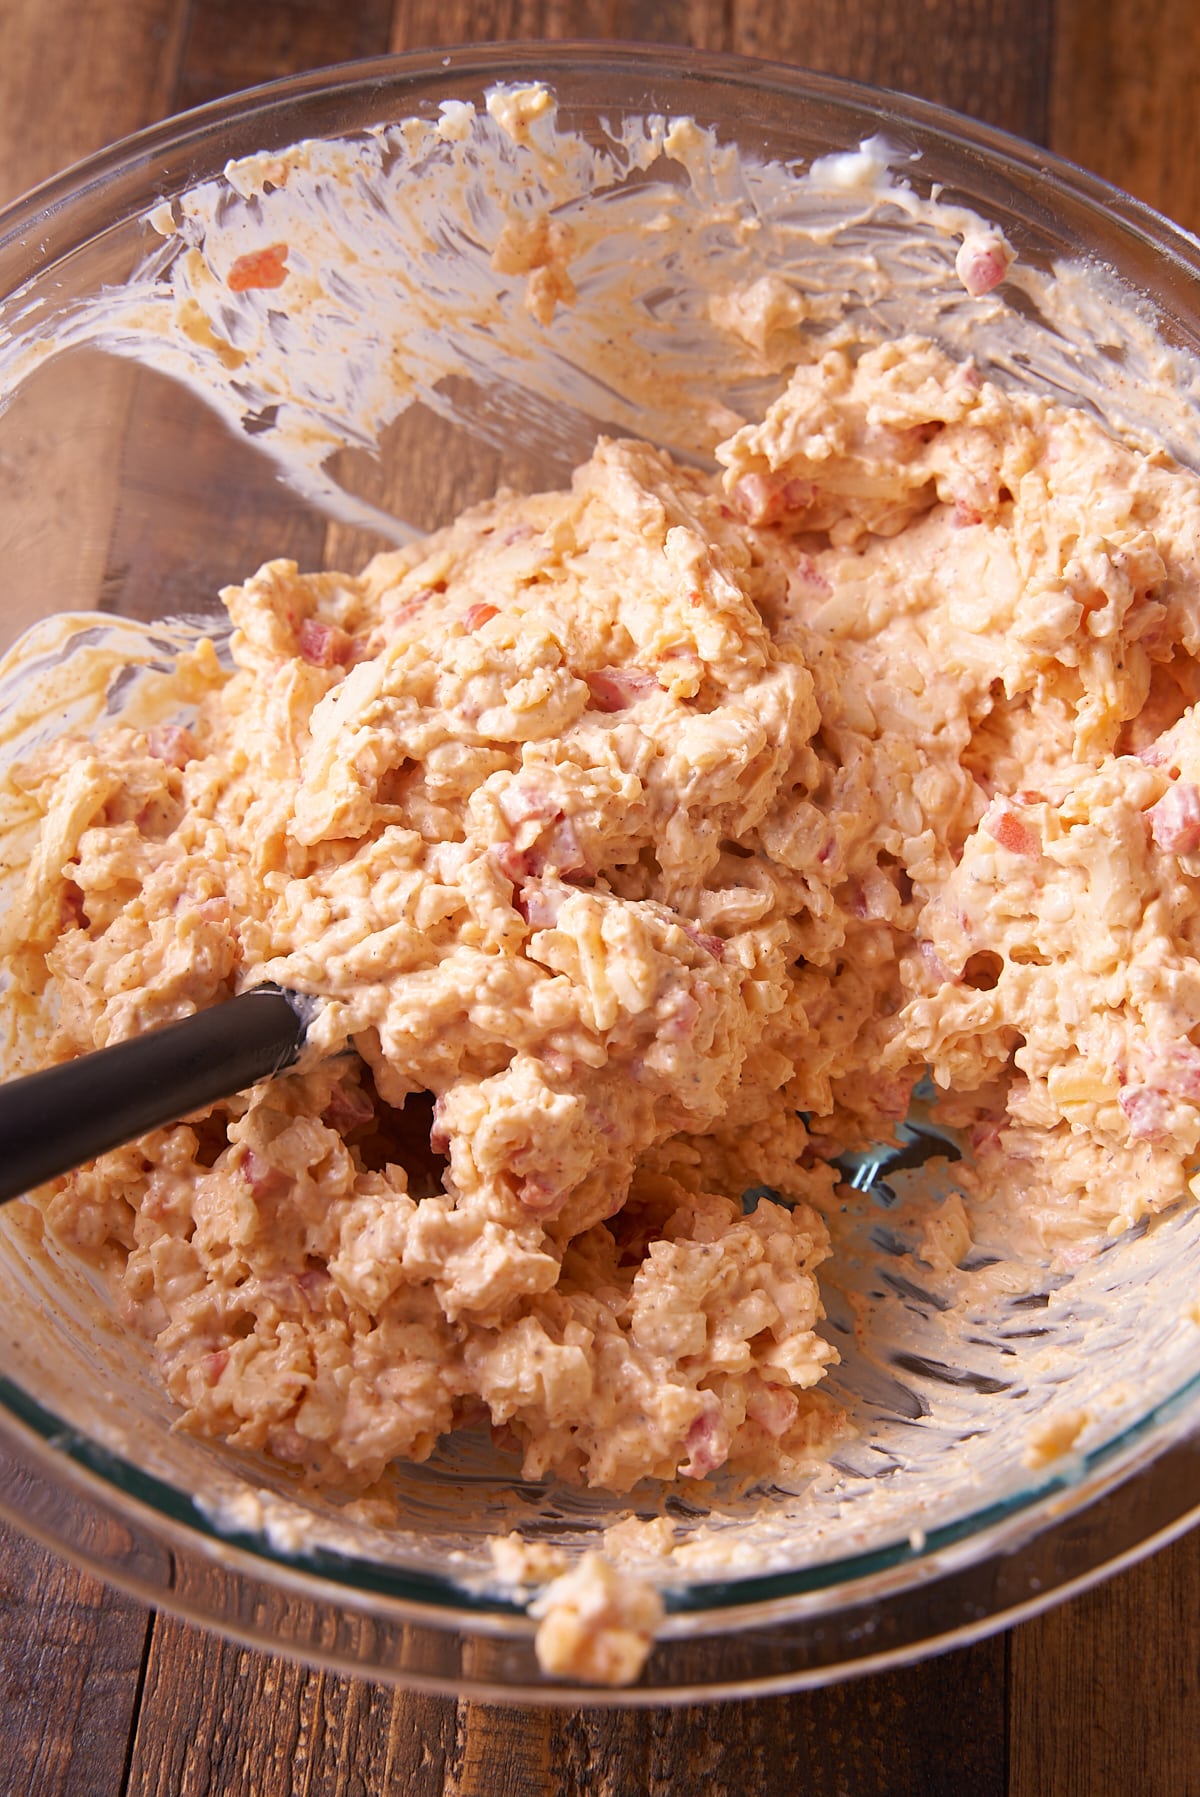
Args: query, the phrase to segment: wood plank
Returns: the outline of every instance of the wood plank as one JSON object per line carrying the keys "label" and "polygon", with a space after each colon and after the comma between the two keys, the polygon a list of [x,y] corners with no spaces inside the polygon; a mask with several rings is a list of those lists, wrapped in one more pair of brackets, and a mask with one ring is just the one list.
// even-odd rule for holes
{"label": "wood plank", "polygon": [[[1011,1766],[1010,1797],[1041,1797],[1044,1792],[1138,1793],[1138,1797],[1169,1797],[1200,1790],[1200,1736],[1195,1723],[1200,1686],[1194,1622],[1200,1602],[1200,1537],[1193,1535],[1084,1596],[1021,1627],[1011,1637],[1010,1716]],[[1200,74],[1200,15],[1190,0],[1168,0],[1151,11],[1125,0],[1095,6],[1088,0],[1055,0],[1049,145],[1195,229],[1200,223],[1200,127],[1194,98]]]}
{"label": "wood plank", "polygon": [[[224,585],[242,580],[269,556],[290,556],[307,570],[324,564],[326,525],[279,480],[275,468],[246,438],[235,435],[191,394],[146,371],[136,371],[120,459],[120,497],[103,575],[103,605],[131,617],[219,610],[217,595]],[[170,96],[173,111],[187,108],[271,79],[387,51],[391,25],[391,0],[258,0],[250,9],[234,0],[195,0]]]}
{"label": "wood plank", "polygon": [[391,0],[256,0],[249,6],[242,0],[196,0],[170,110],[180,111],[233,92],[304,71],[386,52],[392,9]]}
{"label": "wood plank", "polygon": [[[560,1712],[552,1720],[549,1744],[553,1778],[529,1786],[530,1797],[550,1797],[559,1790],[573,1797],[674,1797],[681,1792],[704,1792],[706,1797],[755,1797],[802,1791],[808,1797],[964,1797],[1004,1797],[1003,1711],[1004,1699],[1003,1657],[988,1643],[934,1662],[785,1698],[647,1712],[607,1711]],[[477,1783],[446,1786],[457,1797],[488,1797],[486,1776]],[[514,1727],[504,1712],[495,1712],[499,1734]]]}
{"label": "wood plank", "polygon": [[1200,111],[1195,102],[1200,83],[1200,13],[1192,0],[1165,0],[1150,9],[1133,0],[1056,0],[1050,142],[1054,149],[1149,203],[1190,230],[1200,229]]}
{"label": "wood plank", "polygon": [[148,1660],[141,1718],[130,1764],[127,1797],[368,1797],[394,1792],[417,1797],[442,1790],[442,1773],[454,1743],[454,1702],[397,1694],[363,1680],[341,1677],[247,1649],[190,1626],[158,1618]]}
{"label": "wood plank", "polygon": [[3,54],[0,58],[0,205],[100,147],[155,120],[166,110],[187,11],[186,0],[126,0],[120,5],[99,6],[92,0],[5,0],[3,11]]}
{"label": "wood plank", "polygon": [[723,0],[396,0],[391,47],[398,52],[431,46],[544,39],[602,39],[680,44],[715,50],[731,48],[728,10]]}
{"label": "wood plank", "polygon": [[[785,0],[732,0],[733,48],[743,54],[764,56],[918,95],[1034,140],[1044,140],[1048,130],[1049,10],[1038,0],[927,0],[916,19],[913,8],[875,6],[848,0],[808,0],[803,9]],[[796,1752],[819,1756],[813,1790],[947,1792],[1004,1790],[1006,1643],[1000,1636],[921,1666],[781,1702],[775,1728],[798,1733]],[[977,1756],[969,1769],[960,1758],[965,1750]]]}
{"label": "wood plank", "polygon": [[[809,1769],[810,1789],[925,1797],[971,1789],[980,1797],[1001,1797],[1004,1785],[1004,1647],[993,1643],[939,1662],[817,1693],[747,1705],[674,1711],[530,1711],[377,1692],[354,1681],[298,1672],[264,1656],[206,1642],[183,1626],[161,1618],[155,1632],[130,1791],[140,1797],[217,1791],[271,1797],[288,1789],[286,1767],[304,1741],[304,1788],[328,1789],[353,1752],[368,1791],[413,1793],[415,1797],[491,1797],[497,1790],[529,1797],[630,1797],[711,1787],[714,1793],[789,1789],[799,1764]],[[672,6],[556,4],[554,0],[401,0],[393,22],[391,47],[543,36],[643,36],[732,48],[728,11],[723,5],[682,0]],[[1015,81],[993,98],[998,122],[1045,125],[1035,106],[1020,114]],[[814,39],[794,44],[790,8],[763,40],[775,55],[811,50]],[[846,70],[878,80],[897,50],[887,36],[870,44],[874,62]],[[827,54],[837,59],[845,14],[830,11],[824,27]],[[972,40],[979,68],[1006,68],[1003,55],[990,62],[985,20]],[[352,539],[334,530],[326,546],[329,558],[354,560]],[[950,54],[929,74],[935,90],[961,65]],[[1036,35],[1024,40],[1029,75],[1039,78]],[[860,27],[872,12],[866,4],[846,10]],[[429,457],[441,484],[451,477],[436,452]],[[319,1743],[311,1719],[319,1710],[326,1730]],[[446,496],[439,490],[428,498],[440,515]],[[312,1770],[323,1745],[323,1782]]]}
{"label": "wood plank", "polygon": [[[186,15],[186,0],[131,0],[123,7],[98,7],[89,0],[9,0],[4,8],[0,84],[0,203],[6,202],[78,159],[158,118],[167,104]],[[94,607],[101,591],[117,486],[112,444],[129,399],[130,372],[98,356],[41,372],[4,420],[0,480],[19,482],[23,493],[19,532],[11,530],[6,547],[7,586],[0,641],[5,647],[51,603],[63,608]],[[62,412],[55,396],[61,388],[76,427],[66,436],[56,427]],[[73,529],[63,532],[63,516],[72,517]]]}
{"label": "wood plank", "polygon": [[[121,1787],[150,1616],[144,1607],[62,1562],[14,1531],[0,1527],[0,1725],[6,1794],[21,1797],[109,1797]],[[69,164],[159,117],[168,103],[188,0],[127,0],[120,6],[98,6],[91,0],[5,0],[0,68],[0,203],[5,203]],[[66,592],[74,579],[87,591],[98,582],[114,491],[110,471],[98,463],[86,433],[56,448],[53,476],[72,497],[72,513],[94,531],[95,560],[82,567],[74,545],[43,544],[40,554],[41,592]],[[17,548],[9,544],[10,591]]]}
{"label": "wood plank", "polygon": [[141,1719],[130,1770],[127,1797],[346,1797],[359,1792],[379,1797],[651,1797],[703,1790],[707,1797],[737,1797],[792,1789],[797,1767],[805,1767],[806,1793],[849,1792],[861,1797],[1005,1797],[1004,1759],[994,1730],[1004,1711],[1003,1662],[986,1645],[922,1666],[793,1697],[657,1711],[519,1709],[425,1697],[303,1668],[227,1643],[194,1628],[158,1619],[149,1657]]}
{"label": "wood plank", "polygon": [[1042,0],[927,0],[921,5],[876,5],[857,0],[807,0],[803,7],[790,0],[733,0],[733,48],[742,53],[787,61],[923,97],[1034,140],[1043,141],[1047,127],[1047,81],[1050,9]]}
{"label": "wood plank", "polygon": [[1200,1611],[1200,1531],[1196,1531],[1157,1555],[1013,1632],[1011,1648],[1011,1770],[1008,1797],[1045,1797],[1045,1793],[1087,1793],[1089,1797],[1180,1797],[1200,1790],[1200,1654],[1197,1649],[1196,1618]]}
{"label": "wood plank", "polygon": [[0,1749],[5,1797],[112,1797],[120,1789],[137,1703],[140,1673],[151,1618],[144,1606],[70,1566],[15,1531],[0,1524]]}

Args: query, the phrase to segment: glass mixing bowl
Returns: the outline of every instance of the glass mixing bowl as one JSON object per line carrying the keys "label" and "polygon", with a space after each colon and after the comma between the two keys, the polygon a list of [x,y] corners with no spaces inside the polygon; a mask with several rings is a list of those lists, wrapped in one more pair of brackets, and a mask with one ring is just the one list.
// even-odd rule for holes
{"label": "glass mixing bowl", "polygon": [[[349,565],[495,490],[561,484],[601,433],[639,433],[702,465],[734,413],[752,414],[781,384],[788,340],[731,336],[713,296],[784,276],[811,330],[925,331],[1010,381],[1066,396],[1200,467],[1194,353],[1200,345],[1200,245],[1146,208],[1042,152],[921,103],[770,65],[652,50],[554,46],[426,53],[286,81],[168,122],[65,173],[0,219],[0,531],[6,575],[0,696],[4,756],[68,722],[90,727],[147,692],[197,630],[216,628],[218,589],[280,554],[311,568]],[[46,1235],[33,1205],[9,1205],[0,1220],[0,1509],[50,1545],[154,1602],[275,1649],[431,1689],[577,1703],[584,1694],[539,1675],[524,1607],[495,1584],[485,1539],[508,1528],[579,1551],[620,1514],[668,1515],[686,1552],[665,1575],[666,1624],[639,1686],[585,1701],[660,1702],[801,1687],[966,1641],[1038,1608],[1189,1526],[1200,1489],[1193,1431],[1200,1411],[1200,1206],[1157,1218],[1068,1272],[1028,1266],[1012,1291],[968,1311],[947,1309],[898,1220],[914,1185],[934,1201],[954,1173],[917,1131],[906,1155],[856,1161],[825,1304],[843,1361],[829,1387],[849,1405],[859,1431],[802,1489],[637,1491],[629,1501],[522,1481],[481,1436],[455,1436],[427,1465],[397,1471],[405,1526],[386,1531],[299,1490],[280,1469],[177,1432],[144,1347],[116,1328],[101,1286]],[[522,303],[523,280],[491,266],[504,196],[546,204],[575,232],[575,302],[538,321]],[[1002,227],[1020,259],[1001,296],[969,301],[953,272],[967,209]],[[303,317],[267,283],[233,295],[212,276],[264,243],[286,243],[290,269],[315,278]],[[1023,1452],[1032,1424],[1087,1414],[1070,1455],[1031,1469]],[[542,118],[488,117],[486,94],[544,81],[558,108]],[[851,1306],[872,1318],[868,1341],[856,1343]],[[64,627],[58,613],[106,614]]]}

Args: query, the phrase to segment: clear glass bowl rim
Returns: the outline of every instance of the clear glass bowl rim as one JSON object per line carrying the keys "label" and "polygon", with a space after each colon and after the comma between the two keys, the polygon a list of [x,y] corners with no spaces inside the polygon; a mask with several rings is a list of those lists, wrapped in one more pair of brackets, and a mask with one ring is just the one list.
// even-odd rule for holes
{"label": "clear glass bowl rim", "polygon": [[[265,84],[161,121],[69,167],[0,210],[0,302],[45,273],[64,256],[191,183],[219,172],[211,147],[235,125],[248,150],[295,139],[286,129],[255,139],[252,126],[284,123],[304,103],[379,94],[381,116],[456,76],[465,84],[542,81],[555,90],[574,80],[639,77],[687,84],[698,96],[729,89],[823,104],[859,126],[912,128],[925,142],[984,158],[990,175],[1011,180],[1018,192],[1035,180],[1043,202],[1058,192],[1099,221],[1200,281],[1200,240],[1146,204],[1051,152],[930,102],[833,76],[752,58],[688,49],[686,67],[679,48],[586,41],[476,45],[359,60]],[[1061,1472],[930,1532],[919,1548],[906,1539],[799,1570],[679,1585],[665,1594],[670,1613],[699,1621],[708,1610],[732,1621],[778,1618],[828,1592],[839,1604],[866,1601],[908,1563],[915,1578],[944,1567],[946,1554],[981,1558],[1066,1519],[1151,1460],[1200,1418],[1200,1373],[1132,1425]],[[78,1490],[98,1479],[110,1493],[220,1552],[221,1561],[254,1576],[294,1576],[333,1599],[346,1586],[421,1620],[451,1626],[470,1617],[483,1628],[528,1627],[521,1605],[467,1591],[448,1577],[329,1554],[287,1553],[258,1535],[218,1532],[191,1498],[62,1423],[21,1388],[0,1376],[0,1433],[11,1432],[53,1480],[56,1468]],[[189,154],[210,152],[189,170]]]}

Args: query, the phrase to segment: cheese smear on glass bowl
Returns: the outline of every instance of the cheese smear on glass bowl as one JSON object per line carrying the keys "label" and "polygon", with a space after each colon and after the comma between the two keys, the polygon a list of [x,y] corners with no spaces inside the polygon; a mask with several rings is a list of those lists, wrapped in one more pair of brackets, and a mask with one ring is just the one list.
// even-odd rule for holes
{"label": "cheese smear on glass bowl", "polygon": [[[863,1596],[871,1572],[914,1585],[1040,1528],[1126,1467],[1200,1367],[1196,1296],[1200,1049],[1193,1041],[1200,906],[1200,514],[1192,353],[1179,322],[1135,297],[1129,270],[1066,254],[1020,190],[950,178],[931,108],[902,107],[873,135],[837,84],[816,84],[805,155],[671,104],[582,102],[569,66],[538,81],[460,70],[320,136],[246,116],[218,173],[180,181],[109,236],[102,278],[49,292],[36,276],[0,310],[1,433],[35,493],[54,494],[37,410],[75,384],[88,446],[87,369],[126,430],[116,476],[88,472],[89,523],[53,605],[40,589],[64,554],[28,528],[14,556],[14,617],[46,612],[0,667],[9,1069],[66,1059],[272,979],[323,1001],[298,1069],[72,1174],[5,1218],[15,1386],[146,1500],[223,1553],[451,1613],[528,1645],[530,1598],[545,1675],[616,1685],[638,1676],[654,1636]],[[265,504],[222,543],[212,500],[252,463]],[[172,443],[179,461],[148,479],[141,437]],[[205,547],[188,562],[187,463]]]}

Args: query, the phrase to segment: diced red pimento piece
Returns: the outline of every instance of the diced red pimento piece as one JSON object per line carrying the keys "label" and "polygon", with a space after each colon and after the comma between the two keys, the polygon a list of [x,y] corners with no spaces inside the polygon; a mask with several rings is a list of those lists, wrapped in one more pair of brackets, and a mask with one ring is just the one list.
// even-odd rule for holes
{"label": "diced red pimento piece", "polygon": [[1002,1123],[995,1118],[985,1118],[973,1125],[970,1131],[970,1145],[973,1152],[978,1155],[995,1152],[1000,1148]]}
{"label": "diced red pimento piece", "polygon": [[593,870],[570,817],[563,816],[544,833],[535,847],[535,861],[530,871],[536,876],[553,870],[566,880],[589,877]]}
{"label": "diced red pimento piece", "polygon": [[778,473],[762,474],[752,473],[743,476],[734,484],[731,496],[742,517],[751,525],[764,525],[774,523],[788,514],[802,511],[811,505],[816,493],[816,486],[809,480]]}
{"label": "diced red pimento piece", "polygon": [[408,622],[419,613],[433,595],[433,588],[423,588],[403,602],[389,617],[387,621],[390,628],[395,629]]}
{"label": "diced red pimento piece", "polygon": [[1165,1093],[1151,1086],[1132,1083],[1121,1090],[1117,1101],[1129,1122],[1131,1139],[1154,1141],[1163,1139],[1169,1132],[1171,1117],[1170,1103]]}
{"label": "diced red pimento piece", "polygon": [[180,725],[153,726],[147,733],[147,750],[151,756],[177,768],[183,768],[187,762],[195,758],[197,753],[197,746],[190,730]]}
{"label": "diced red pimento piece", "polygon": [[717,960],[723,960],[726,945],[722,939],[702,930],[694,924],[685,923],[681,926],[688,938],[700,948]]}
{"label": "diced red pimento piece", "polygon": [[981,826],[1000,847],[1013,854],[1030,857],[1041,855],[1041,842],[1037,835],[1004,800],[998,798],[991,803],[981,822]]}
{"label": "diced red pimento piece", "polygon": [[1155,845],[1164,852],[1178,855],[1193,855],[1200,849],[1200,792],[1194,784],[1181,781],[1172,785],[1164,796],[1147,812]]}
{"label": "diced red pimento piece", "polygon": [[262,1197],[279,1191],[285,1182],[285,1175],[271,1163],[252,1149],[247,1149],[241,1164],[241,1171],[255,1197]]}
{"label": "diced red pimento piece", "polygon": [[1182,1098],[1192,1103],[1200,1103],[1200,1051],[1185,1037],[1169,1044],[1155,1059],[1147,1070],[1146,1085],[1165,1096]]}
{"label": "diced red pimento piece", "polygon": [[552,1217],[561,1209],[569,1193],[558,1187],[532,1177],[523,1180],[517,1192],[518,1201],[526,1210],[539,1217]]}
{"label": "diced red pimento piece", "polygon": [[537,828],[537,839],[520,847],[515,843],[493,845],[491,853],[500,870],[517,886],[530,877],[539,878],[550,869],[567,878],[588,874],[592,871],[571,819],[564,814],[557,794],[532,779],[517,777],[501,792],[498,799],[499,809],[517,834],[527,838],[530,832],[522,827],[532,824]]}
{"label": "diced red pimento piece", "polygon": [[342,1135],[371,1120],[374,1115],[374,1107],[369,1096],[357,1085],[339,1081],[332,1089],[324,1114],[325,1120]]}
{"label": "diced red pimento piece", "polygon": [[533,880],[524,882],[514,900],[514,907],[534,931],[554,927],[567,894],[559,887],[545,885]]}
{"label": "diced red pimento piece", "polygon": [[479,603],[471,606],[466,613],[463,620],[465,630],[469,633],[473,632],[499,614],[499,610],[496,606],[485,603]]}
{"label": "diced red pimento piece", "polygon": [[681,1041],[689,1037],[693,1032],[700,1014],[699,1004],[689,991],[680,987],[664,1007],[659,1026],[659,1034],[666,1041]]}
{"label": "diced red pimento piece", "polygon": [[971,297],[982,297],[999,285],[1006,277],[1015,259],[1014,253],[999,232],[981,233],[977,232],[966,235],[956,257],[955,267],[958,277]]}
{"label": "diced red pimento piece", "polygon": [[206,1383],[211,1387],[215,1387],[229,1362],[229,1350],[223,1348],[211,1352],[204,1356],[200,1362],[200,1367]]}
{"label": "diced red pimento piece", "polygon": [[241,292],[253,289],[271,289],[280,287],[288,276],[286,261],[288,254],[288,244],[277,243],[260,250],[249,252],[237,258],[231,266],[226,283],[230,291]]}
{"label": "diced red pimento piece", "polygon": [[489,852],[498,869],[515,887],[519,887],[534,874],[533,860],[538,858],[529,851],[518,849],[513,842],[494,844]]}
{"label": "diced red pimento piece", "polygon": [[312,665],[324,668],[344,665],[352,658],[354,639],[338,626],[327,624],[313,618],[307,618],[302,621],[296,634],[301,657]]}
{"label": "diced red pimento piece", "polygon": [[510,825],[516,826],[532,820],[540,825],[555,821],[562,816],[562,807],[557,795],[538,782],[536,778],[518,776],[500,792],[497,802],[502,813]]}
{"label": "diced red pimento piece", "polygon": [[659,690],[658,681],[654,675],[642,669],[630,668],[608,668],[587,673],[584,677],[589,689],[593,709],[606,713],[618,712],[627,708],[652,692]]}
{"label": "diced red pimento piece", "polygon": [[808,594],[818,594],[826,596],[833,592],[832,583],[809,555],[801,553],[794,556],[788,571],[788,596],[794,598]]}
{"label": "diced red pimento piece", "polygon": [[906,1116],[911,1105],[912,1089],[917,1077],[915,1073],[907,1072],[892,1075],[880,1074],[872,1081],[871,1095],[881,1116],[899,1121]]}
{"label": "diced red pimento piece", "polygon": [[730,1434],[718,1407],[715,1403],[693,1421],[685,1438],[685,1445],[689,1453],[689,1460],[679,1467],[679,1472],[686,1477],[701,1478],[720,1467],[727,1459],[731,1443]]}

